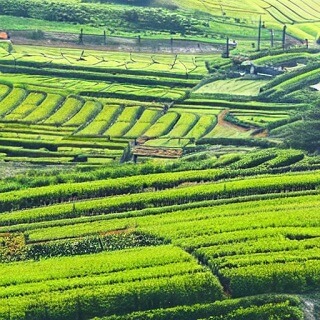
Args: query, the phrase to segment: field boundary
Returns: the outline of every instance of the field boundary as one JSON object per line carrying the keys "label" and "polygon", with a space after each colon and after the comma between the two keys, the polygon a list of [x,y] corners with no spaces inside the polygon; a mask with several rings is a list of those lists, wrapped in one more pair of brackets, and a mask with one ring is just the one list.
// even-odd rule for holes
{"label": "field boundary", "polygon": [[156,53],[222,53],[226,45],[219,43],[207,42],[194,40],[174,39],[173,37],[166,39],[150,39],[139,36],[135,38],[112,36],[108,36],[92,34],[78,34],[74,33],[31,30],[9,30],[10,38],[13,43],[23,45],[35,45],[42,46],[86,48],[109,51],[147,52]]}

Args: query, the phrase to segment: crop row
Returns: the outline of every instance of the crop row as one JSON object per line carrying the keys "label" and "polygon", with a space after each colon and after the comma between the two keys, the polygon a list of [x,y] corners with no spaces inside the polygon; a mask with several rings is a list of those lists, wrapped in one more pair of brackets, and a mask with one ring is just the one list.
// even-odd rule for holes
{"label": "crop row", "polygon": [[[192,94],[192,98],[185,100],[185,104],[192,106],[202,105],[207,106],[214,107],[218,107],[222,109],[243,110],[257,110],[258,112],[263,111],[270,111],[275,112],[279,111],[283,112],[287,110],[291,110],[302,106],[298,104],[292,104],[290,105],[282,103],[254,102],[232,101],[204,98],[200,95]],[[183,104],[180,105],[183,107]]]}
{"label": "crop row", "polygon": [[[310,238],[298,240],[293,240],[277,235],[270,237],[249,240],[244,243],[241,241],[228,244],[222,244],[218,246],[207,247],[198,249],[196,253],[214,261],[216,266],[230,268],[241,267],[249,265],[262,264],[276,262],[284,262],[306,260],[307,258],[320,259],[320,253],[317,244],[319,240],[319,237]],[[286,251],[290,251],[290,256],[284,258],[283,253]],[[279,227],[278,232],[281,231]],[[289,211],[288,214],[292,214]]]}
{"label": "crop row", "polygon": [[128,107],[124,109],[124,110],[119,116],[115,122],[115,123],[110,126],[104,133],[104,135],[115,137],[122,137],[134,124],[140,116],[144,110],[143,109],[142,107]]}
{"label": "crop row", "polygon": [[[129,229],[124,229],[117,232],[98,236],[92,236],[81,238],[70,239],[39,243],[28,243],[26,246],[26,238],[22,249],[22,253],[15,253],[7,252],[1,256],[3,256],[3,261],[10,261],[32,259],[37,260],[41,258],[46,258],[58,256],[70,256],[97,253],[103,251],[110,251],[149,246],[154,246],[161,245],[166,242],[161,239],[153,236],[149,234],[145,234],[140,232],[135,232]],[[16,233],[12,233],[13,237],[11,241],[10,237],[7,241],[3,236],[2,239],[8,243],[8,250],[10,250],[10,244],[14,243],[15,239],[20,235]]]}
{"label": "crop row", "polygon": [[[161,164],[157,163],[148,163],[137,166],[130,164],[99,168],[88,170],[84,172],[77,170],[77,173],[69,172],[49,173],[45,175],[41,172],[32,172],[32,174],[4,179],[0,184],[0,191],[2,192],[24,188],[75,182],[81,182],[106,179],[111,178],[126,177],[143,174],[186,171],[195,170],[197,171],[209,168],[229,168],[226,178],[258,174],[275,173],[286,172],[290,170],[299,171],[314,169],[320,169],[315,157],[304,156],[303,160],[298,161],[304,154],[291,150],[283,150],[267,149],[264,151],[259,151],[242,155],[235,153],[223,155],[218,158],[212,157],[207,153],[184,156],[181,160],[170,163]],[[103,138],[85,137],[75,136],[77,137],[61,140],[54,150],[58,150],[64,147],[77,148],[90,148],[94,142],[94,148],[97,149],[123,150],[126,144],[125,142],[107,141],[103,141]],[[33,140],[29,141],[18,139],[9,139],[7,145],[19,145],[23,144],[26,148],[41,148],[43,147],[51,149],[52,144],[48,145],[45,141],[42,142]],[[36,137],[44,131],[33,126],[27,129]],[[15,130],[21,136],[25,129],[22,127],[13,128],[9,127],[9,131]],[[275,168],[270,168],[269,162],[272,157]],[[46,128],[46,133],[51,134],[51,128]],[[150,111],[146,109],[141,118]],[[6,140],[1,139],[1,143],[6,145]],[[267,160],[264,165],[257,166]],[[69,134],[62,131],[62,135]],[[280,167],[282,163],[287,167]],[[52,132],[53,136],[58,133]],[[196,126],[192,131],[195,132]],[[251,170],[244,170],[247,168]]]}
{"label": "crop row", "polygon": [[[249,202],[211,207],[163,214],[143,217],[136,217],[110,221],[109,225],[90,223],[91,232],[97,232],[131,224],[136,224],[138,228],[152,234],[164,236],[175,244],[188,247],[188,241],[192,241],[201,246],[206,245],[200,242],[196,243],[199,235],[204,236],[214,242],[216,247],[199,249],[210,258],[210,265],[214,271],[224,275],[226,280],[231,279],[230,292],[237,296],[239,291],[236,281],[238,269],[250,267],[255,267],[255,272],[242,272],[248,276],[240,283],[247,283],[245,289],[247,293],[276,291],[281,292],[287,291],[293,281],[298,285],[290,287],[292,291],[303,291],[314,287],[317,282],[318,268],[315,263],[310,262],[314,269],[296,268],[296,265],[300,265],[306,261],[314,261],[319,255],[318,245],[319,233],[317,214],[319,200],[318,196],[286,198],[275,200]],[[65,227],[42,229],[42,234],[58,236],[55,230],[65,237],[72,235],[72,229],[81,232],[82,226],[78,225],[68,230]],[[287,277],[280,273],[282,262],[286,265],[292,264],[297,279],[306,279],[303,286],[292,277]],[[259,275],[264,279],[264,291],[260,291],[258,276],[249,277],[260,269]],[[278,273],[270,282],[270,276],[263,278],[264,268],[271,274]],[[281,234],[286,238],[281,242]],[[209,255],[209,249],[215,255]]]}
{"label": "crop row", "polygon": [[273,92],[269,95],[269,99],[273,99],[274,98],[279,97],[285,93],[288,93],[302,88],[303,87],[307,87],[308,85],[315,84],[318,82],[318,76],[320,69],[320,68],[318,68],[311,71],[306,72],[286,81],[282,82],[280,85],[276,86],[271,89]]}
{"label": "crop row", "polygon": [[101,111],[102,107],[101,103],[96,101],[91,101],[89,100],[85,102],[85,103],[78,113],[77,113],[68,121],[64,123],[64,126],[70,126],[79,127],[84,125],[90,121],[92,119]]}
{"label": "crop row", "polygon": [[22,89],[18,88],[14,88],[8,96],[1,101],[1,115],[5,121],[20,121],[30,123],[37,123],[42,121],[46,124],[56,125],[60,125],[67,121],[66,126],[79,126],[85,124],[101,109],[99,103],[88,100],[84,105],[84,101],[82,98],[74,96],[70,96],[63,101],[63,97],[59,95],[50,93],[46,94],[42,92],[32,92],[28,93]]}
{"label": "crop row", "polygon": [[[49,293],[48,286],[50,286],[50,293],[62,290],[64,291],[71,290],[78,288],[88,289],[100,286],[108,286],[131,282],[148,280],[153,278],[164,279],[177,276],[200,273],[204,271],[202,267],[189,262],[182,263],[169,263],[166,265],[159,266],[153,265],[154,266],[125,270],[119,271],[105,272],[98,274],[89,272],[86,277],[82,274],[70,278],[48,279],[42,280],[38,282],[29,282],[13,286],[14,287],[8,288],[2,287],[0,298],[28,295],[41,294],[45,294]],[[37,264],[35,267],[38,268]]]}
{"label": "crop row", "polygon": [[147,74],[143,77],[134,75],[126,74],[122,75],[121,70],[117,70],[117,74],[115,75],[106,71],[106,73],[93,72],[87,71],[78,71],[70,70],[67,74],[64,69],[48,68],[50,67],[40,69],[36,67],[23,66],[15,65],[9,60],[7,64],[2,59],[1,64],[1,68],[7,73],[16,73],[31,74],[35,76],[49,76],[65,78],[95,81],[110,83],[114,82],[124,84],[131,84],[144,86],[145,85],[164,86],[168,87],[175,86],[181,88],[191,88],[197,83],[197,79],[183,79],[168,77],[157,77],[156,80],[154,76],[150,76]]}
{"label": "crop row", "polygon": [[180,116],[177,113],[173,112],[168,112],[163,116],[158,119],[152,127],[147,130],[144,134],[145,135],[149,137],[154,138],[167,134],[174,127],[178,120]]}
{"label": "crop row", "polygon": [[199,119],[195,126],[193,126],[189,132],[185,135],[185,138],[189,138],[198,139],[204,136],[213,129],[217,122],[216,116],[212,115],[204,115]]}
{"label": "crop row", "polygon": [[[66,74],[69,70],[85,73],[114,75],[120,72],[122,76],[137,77],[144,78],[148,77],[173,78],[174,80],[181,79],[182,83],[186,77],[185,75],[186,71],[194,69],[194,72],[189,73],[188,79],[201,80],[202,74],[206,73],[205,60],[209,57],[205,55],[198,56],[188,55],[149,54],[137,53],[133,53],[105,51],[88,52],[75,49],[61,50],[53,48],[46,48],[46,52],[44,53],[43,47],[35,48],[28,47],[28,55],[25,50],[16,45],[16,51],[9,57],[2,57],[1,62],[7,65],[11,65],[16,58],[16,64],[22,67],[41,68],[45,63],[47,68],[49,67],[49,61],[51,69],[64,70]],[[63,57],[67,54],[67,60]],[[83,59],[78,59],[81,55]]]}
{"label": "crop row", "polygon": [[45,98],[45,94],[38,92],[32,92],[27,95],[27,96],[23,102],[16,108],[11,112],[4,117],[4,120],[19,120],[24,118],[40,105]]}
{"label": "crop row", "polygon": [[284,150],[266,149],[268,150],[259,151],[248,155],[237,162],[231,165],[230,168],[236,169],[253,168],[255,171],[259,165],[263,164],[263,167],[270,168],[277,168],[289,166],[293,164],[298,163],[304,158],[304,153],[300,151],[296,150]]}
{"label": "crop row", "polygon": [[268,0],[268,2],[272,7],[277,9],[283,16],[287,18],[290,17],[290,20],[294,22],[306,22],[309,20],[313,21],[314,20],[318,20],[318,16],[315,13],[314,8],[311,8],[302,1],[297,1],[293,3],[293,2],[289,0],[284,0],[286,1],[279,2],[272,0]]}
{"label": "crop row", "polygon": [[83,135],[100,135],[104,133],[107,129],[116,119],[122,111],[123,109],[119,106],[111,106],[107,105],[109,106],[104,106],[103,108],[91,122],[81,130],[78,134]]}
{"label": "crop row", "polygon": [[[29,171],[27,176],[26,174],[4,179],[0,183],[1,187],[0,188],[1,192],[20,189],[27,187],[33,187],[59,184],[69,182],[81,182],[106,179],[110,178],[127,177],[135,175],[167,172],[189,170],[201,170],[213,166],[222,166],[229,163],[234,157],[234,161],[241,157],[232,155],[232,157],[226,156],[228,157],[221,156],[218,161],[215,159],[206,159],[202,161],[196,160],[189,161],[185,160],[177,161],[173,163],[148,163],[137,166],[130,164],[115,164],[112,166],[106,166],[84,171],[79,168],[77,170],[56,172],[49,171],[45,174],[40,171]],[[95,147],[100,146],[104,148],[104,142],[102,143],[101,138],[94,138],[89,138],[90,144],[94,143]],[[77,138],[76,142],[81,142],[84,147],[89,139],[87,138]],[[106,147],[107,147],[114,142],[109,142]],[[35,129],[28,129],[33,132]],[[34,132],[38,134],[38,130]]]}
{"label": "crop row", "polygon": [[4,83],[0,83],[0,99],[2,99],[7,95],[8,95],[12,88],[8,83],[8,85]]}
{"label": "crop row", "polygon": [[[103,149],[118,150],[122,150],[126,146],[126,142],[101,141],[100,143],[96,143],[93,148],[89,148],[93,145],[87,141],[83,141],[71,140],[67,139],[58,141],[53,141],[55,137],[50,136],[52,135],[45,136],[46,139],[36,139],[39,135],[23,135],[23,133],[21,137],[17,137],[11,138],[12,134],[8,134],[8,138],[0,138],[2,150],[6,150],[14,156],[14,154],[23,156],[27,156],[33,154],[34,157],[40,157],[45,154],[54,156],[59,156],[59,151],[66,147],[69,147],[65,155],[69,152],[69,156],[75,155],[79,154],[76,152],[77,148],[82,150],[85,152],[86,149],[96,150],[101,152]],[[56,138],[60,138],[58,134]]]}
{"label": "crop row", "polygon": [[[45,125],[71,127],[80,127],[80,131],[76,135],[93,135],[122,136],[127,133],[127,136],[135,138],[144,134],[150,137],[157,137],[168,134],[171,137],[182,137],[192,129],[198,137],[202,132],[206,132],[213,124],[208,122],[212,119],[208,116],[202,120],[197,118],[193,113],[181,113],[182,118],[178,120],[179,114],[170,112],[159,119],[159,113],[155,110],[143,110],[142,107],[128,107],[124,108],[118,107],[106,106],[102,109],[101,103],[90,100],[85,101],[82,97],[70,95],[65,101],[62,96],[50,93],[44,98],[41,93],[31,92],[27,96],[21,103],[17,100],[14,109],[10,108],[10,112],[5,116],[4,120],[16,120],[29,123],[34,123],[41,122]],[[20,90],[23,95],[27,94],[24,90],[15,88],[3,102],[7,109],[9,104],[6,100],[14,94],[14,99],[18,99],[16,90]],[[152,111],[152,117],[148,114]],[[41,100],[32,101],[37,98]],[[130,111],[134,111],[132,115]]]}
{"label": "crop row", "polygon": [[125,135],[126,138],[134,138],[142,136],[159,118],[161,116],[159,110],[154,109],[146,109],[142,114],[140,118],[137,121]]}
{"label": "crop row", "polygon": [[[228,254],[237,254],[237,252],[253,252],[256,240],[257,251],[268,250],[268,244],[271,252],[278,244],[271,242],[267,243],[262,237],[269,239],[276,238],[279,242],[279,250],[285,250],[286,246],[293,249],[303,248],[304,243],[314,245],[320,233],[314,229],[318,228],[316,208],[319,204],[318,196],[296,197],[286,199],[282,198],[257,201],[248,201],[241,203],[226,204],[225,207],[219,205],[215,208],[209,207],[200,207],[181,211],[177,210],[169,214],[163,213],[154,216],[149,226],[145,224],[147,217],[138,219],[139,225],[142,230],[167,239],[189,250],[204,246],[217,246],[216,253],[214,248],[213,253],[217,258],[220,252],[222,256]],[[299,242],[293,240],[306,237],[306,241]],[[294,208],[294,201],[304,201]],[[308,217],[308,221],[301,220],[302,215]],[[113,221],[118,223],[118,228],[125,221]],[[180,222],[174,224],[174,219]],[[277,207],[274,203],[281,203]],[[248,238],[248,245],[244,244]],[[162,225],[156,225],[162,221]],[[111,220],[109,223],[111,228]]]}
{"label": "crop row", "polygon": [[[213,181],[229,176],[220,170],[214,169],[194,171],[185,171],[174,173],[167,173],[155,174],[147,176],[138,176],[96,181],[89,184],[85,183],[62,184],[60,185],[36,188],[0,194],[1,203],[0,208],[1,212],[30,207],[52,203],[89,198],[141,192],[146,188],[152,187],[156,189],[172,188],[177,186],[184,182],[194,182]],[[266,188],[270,185],[270,191],[274,188],[280,190],[300,188],[307,189],[314,189],[319,183],[319,174],[315,173],[307,173],[303,175],[288,175],[283,178],[282,184],[280,176],[272,176],[264,178],[257,178],[248,180],[244,182],[236,181],[204,186],[200,185],[195,187],[199,192],[199,198],[193,196],[194,200],[205,200],[209,197],[218,197],[223,194],[228,198],[232,193],[234,184],[236,190],[242,194],[246,194],[246,190],[250,193]],[[206,191],[201,197],[201,193],[207,186],[210,190],[208,195]],[[177,190],[172,190],[173,195]],[[188,188],[184,188],[180,190],[188,190]]]}
{"label": "crop row", "polygon": [[20,319],[29,318],[36,320],[45,318],[54,320],[63,319],[87,319],[96,316],[100,316],[111,315],[117,313],[127,313],[132,311],[181,305],[209,302],[222,298],[222,290],[217,280],[208,272],[204,272],[191,275],[178,275],[170,277],[149,279],[128,283],[128,282],[111,285],[94,286],[94,290],[91,288],[82,288],[40,294],[32,294],[24,297],[19,296],[0,300],[0,319],[8,319],[8,311],[11,319]]}
{"label": "crop row", "polygon": [[55,125],[61,125],[70,119],[77,113],[80,111],[84,104],[84,99],[74,96],[76,97],[69,97],[61,107],[50,117],[46,120],[45,120],[44,124]]}
{"label": "crop row", "polygon": [[10,112],[24,100],[27,94],[25,90],[21,88],[13,88],[9,94],[0,102],[0,107],[1,111],[0,112],[0,116],[3,116]]}
{"label": "crop row", "polygon": [[279,97],[284,94],[302,87],[312,84],[316,83],[317,78],[316,76],[319,71],[319,66],[320,66],[318,62],[313,62],[315,63],[311,63],[304,67],[292,72],[286,73],[277,77],[262,88],[262,92],[259,96],[263,99],[269,99]]}
{"label": "crop row", "polygon": [[[165,266],[169,264],[189,262],[197,267],[195,260],[188,254],[179,248],[168,245],[146,248],[127,249],[125,257],[120,251],[98,253],[94,255],[85,255],[73,257],[58,257],[41,260],[36,262],[32,261],[27,261],[16,263],[12,265],[6,264],[0,264],[3,276],[0,281],[0,285],[4,287],[11,283],[14,277],[16,284],[36,283],[41,281],[74,278],[88,274],[92,276],[96,275],[133,270],[137,270],[149,267]],[[75,261],[72,269],[70,266],[70,261]],[[40,271],[38,273],[34,273],[34,266]],[[57,262],[62,269],[56,268]],[[21,272],[23,268],[24,272]]]}
{"label": "crop row", "polygon": [[[135,227],[137,217],[148,217],[158,215],[162,215],[170,212],[175,217],[176,215],[172,213],[183,210],[189,210],[193,214],[197,212],[196,209],[201,208],[207,212],[206,208],[215,205],[250,202],[255,204],[260,200],[282,199],[289,196],[286,194],[268,194],[266,195],[250,196],[233,199],[209,200],[204,201],[166,206],[151,208],[147,208],[134,211],[130,211],[105,215],[87,216],[60,219],[26,223],[3,226],[0,229],[5,232],[17,232],[26,231],[31,241],[35,241],[61,239],[68,237],[77,237],[94,234],[98,232],[103,232],[127,228],[129,226]],[[193,238],[183,239],[184,243],[177,239],[177,243],[183,247],[187,248],[192,247],[196,247],[202,243],[209,245],[215,240],[202,234],[198,235],[193,242]],[[289,197],[299,197],[318,193],[307,191],[309,192],[293,192]],[[151,232],[156,233],[155,228]]]}
{"label": "crop row", "polygon": [[32,315],[32,319],[40,319],[46,311],[49,319],[63,319],[72,318],[81,309],[82,314],[81,319],[86,314],[103,316],[124,311],[128,312],[153,307],[164,307],[197,302],[207,302],[222,298],[222,289],[216,278],[199,266],[191,256],[179,249],[172,246],[157,247],[134,249],[109,253],[102,253],[73,257],[65,257],[48,259],[35,262],[27,261],[14,264],[0,264],[0,268],[5,275],[9,269],[11,271],[0,280],[1,291],[0,318],[6,319],[9,307],[11,317],[18,318]]}
{"label": "crop row", "polygon": [[206,319],[211,320],[218,320],[263,319],[269,319],[278,315],[278,319],[284,319],[287,317],[292,320],[301,320],[303,316],[301,311],[299,310],[300,300],[292,295],[278,295],[261,295],[257,297],[250,297],[235,299],[228,299],[221,301],[217,301],[213,303],[203,304],[199,304],[188,306],[180,306],[172,308],[160,309],[156,309],[131,313],[128,315],[114,315],[96,319],[99,320],[139,320],[143,319],[148,320],[174,320],[178,319],[183,320],[202,320]]}
{"label": "crop row", "polygon": [[159,189],[177,186],[183,182],[189,181],[189,182],[215,179],[218,173],[217,169],[210,169],[202,171],[186,171],[175,173],[165,173],[150,175],[148,177],[142,176],[127,177],[107,180],[94,181],[89,184],[85,182],[83,183],[63,184],[55,186],[42,187],[0,194],[1,202],[1,211],[9,211],[14,208],[26,208],[56,202],[61,202],[86,198],[101,197],[120,194],[141,192],[146,188],[152,187]]}
{"label": "crop row", "polygon": [[32,123],[38,123],[44,120],[52,115],[62,104],[64,100],[64,99],[61,95],[50,93],[48,93],[45,99],[41,104],[39,107],[32,111],[29,115],[22,119],[23,122]]}
{"label": "crop row", "polygon": [[313,290],[317,288],[320,280],[319,274],[320,268],[320,261],[311,259],[309,259],[303,262],[299,261],[295,262],[276,263],[272,264],[254,265],[233,269],[224,269],[220,270],[222,276],[228,278],[230,282],[230,289],[234,297],[249,295],[254,295],[262,293],[277,292],[304,292],[309,290]]}
{"label": "crop row", "polygon": [[180,117],[173,129],[171,130],[167,136],[172,138],[173,137],[184,137],[192,128],[196,126],[199,119],[199,116],[196,115],[191,113],[182,113]]}
{"label": "crop row", "polygon": [[[184,187],[159,191],[155,193],[151,192],[138,193],[85,201],[49,206],[44,210],[40,208],[31,209],[2,214],[0,218],[1,225],[9,225],[18,223],[43,221],[77,217],[88,215],[96,215],[135,210],[139,210],[150,207],[155,207],[176,205],[191,202],[196,202],[208,200],[222,199],[272,193],[290,192],[304,190],[313,190],[319,187],[319,175],[315,173],[311,174],[277,175],[258,178],[252,178],[244,180],[235,180],[227,182],[223,182],[197,185],[192,187]],[[12,206],[9,201],[10,209]]]}

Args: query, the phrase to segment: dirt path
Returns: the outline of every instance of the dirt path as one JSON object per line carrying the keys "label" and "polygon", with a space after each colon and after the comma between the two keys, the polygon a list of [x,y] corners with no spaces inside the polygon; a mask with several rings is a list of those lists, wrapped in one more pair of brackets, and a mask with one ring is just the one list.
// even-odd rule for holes
{"label": "dirt path", "polygon": [[220,53],[223,51],[223,46],[219,44],[215,44],[186,40],[176,40],[171,44],[169,40],[149,40],[141,41],[140,45],[137,40],[128,38],[120,39],[115,38],[112,42],[103,43],[85,42],[81,44],[72,37],[68,38],[58,38],[58,36],[50,36],[37,40],[32,39],[28,36],[23,37],[20,33],[15,36],[13,33],[11,40],[13,44],[25,45],[42,46],[60,48],[66,48],[89,49],[102,51],[129,52],[157,53],[178,54],[197,54]]}
{"label": "dirt path", "polygon": [[218,122],[217,123],[217,124],[226,129],[231,129],[235,130],[239,132],[246,132],[251,131],[251,135],[258,138],[266,138],[268,135],[268,131],[265,129],[253,126],[251,128],[247,128],[237,125],[225,120],[225,117],[228,115],[229,111],[227,110],[223,110],[217,117]]}
{"label": "dirt path", "polygon": [[304,319],[307,320],[320,320],[320,299],[319,299],[316,294],[315,296],[301,296],[304,308]]}
{"label": "dirt path", "polygon": [[237,125],[225,120],[225,117],[228,115],[229,111],[227,110],[223,110],[217,117],[218,122],[216,123],[219,125],[223,127],[224,128],[229,129],[231,128],[236,130],[240,132],[245,132],[249,130],[243,127]]}

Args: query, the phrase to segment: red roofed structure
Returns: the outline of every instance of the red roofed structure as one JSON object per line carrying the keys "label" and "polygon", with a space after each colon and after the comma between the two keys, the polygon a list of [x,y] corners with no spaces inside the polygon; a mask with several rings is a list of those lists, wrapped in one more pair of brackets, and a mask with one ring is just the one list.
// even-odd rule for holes
{"label": "red roofed structure", "polygon": [[4,31],[0,31],[0,40],[9,40],[10,38],[7,32]]}

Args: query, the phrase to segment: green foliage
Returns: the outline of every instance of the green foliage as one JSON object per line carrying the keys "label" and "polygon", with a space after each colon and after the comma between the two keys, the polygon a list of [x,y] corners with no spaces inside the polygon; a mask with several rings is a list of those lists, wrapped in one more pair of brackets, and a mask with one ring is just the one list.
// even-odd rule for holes
{"label": "green foliage", "polygon": [[3,234],[0,234],[0,263],[7,262],[21,260],[25,259],[27,254],[26,246],[25,242],[25,238],[23,234],[18,234],[7,233]]}
{"label": "green foliage", "polygon": [[[145,135],[159,142],[161,136],[178,139],[183,137],[195,144],[195,150],[209,150],[173,163],[150,162],[134,165],[116,165],[94,170],[78,170],[68,173],[34,174],[0,182],[0,258],[0,319],[86,319],[105,316],[110,319],[302,319],[298,301],[287,296],[267,296],[232,299],[238,296],[280,292],[302,292],[317,288],[319,281],[319,171],[283,174],[285,172],[319,168],[320,164],[300,151],[267,149],[276,145],[272,140],[249,138],[202,138],[216,126],[218,112],[231,108],[233,128],[243,124],[244,116],[278,119],[269,129],[285,123],[290,111],[305,106],[305,99],[316,105],[316,94],[308,92],[307,86],[318,80],[319,64],[316,57],[308,53],[290,55],[290,62],[299,57],[312,61],[306,67],[276,78],[266,85],[255,102],[249,96],[238,101],[229,87],[224,95],[220,87],[216,95],[199,95],[185,90],[195,86],[204,72],[204,65],[219,79],[232,62],[213,57],[205,64],[206,56],[163,55],[83,52],[51,49],[47,51],[24,48],[8,57],[5,52],[0,63],[4,79],[15,79],[22,87],[13,87],[4,82],[0,85],[1,151],[6,157],[66,157],[89,160],[90,153],[102,158],[116,149],[119,155],[130,139]],[[12,0],[0,1],[0,13],[58,21],[96,25],[125,30],[168,32],[200,35],[210,29],[230,33],[233,24],[228,12],[223,19],[206,16],[205,24],[201,13],[197,12],[198,20],[189,12],[94,3]],[[319,148],[319,113],[316,107],[300,115],[284,135],[290,147],[303,146],[313,153]],[[257,28],[242,28],[242,20],[237,18],[237,27],[249,40]],[[160,115],[162,103],[176,100],[180,103],[172,105]],[[286,61],[282,53],[269,59],[275,63]],[[69,92],[98,97],[99,101],[68,94]],[[249,146],[267,148],[244,155]],[[287,11],[280,3],[283,12],[276,13],[276,19],[283,20]],[[45,34],[41,31],[31,34],[34,39],[40,40]],[[296,14],[289,12],[288,19],[295,22]],[[224,301],[225,292],[232,298]],[[110,136],[118,136],[116,140],[110,142]],[[45,88],[42,93],[34,89]]]}
{"label": "green foliage", "polygon": [[13,88],[10,92],[0,103],[1,110],[0,111],[0,116],[2,116],[8,113],[21,103],[25,98],[27,94],[27,93],[24,89],[20,88]]}
{"label": "green foliage", "polygon": [[294,150],[282,150],[278,151],[277,156],[269,161],[268,160],[267,166],[273,168],[289,166],[297,162],[301,161],[304,157],[304,153],[300,151]]}
{"label": "green foliage", "polygon": [[207,320],[218,320],[222,319],[229,320],[257,320],[255,319],[264,320],[271,320],[269,319],[278,320],[286,320],[284,319],[293,320],[298,320],[303,319],[303,313],[296,307],[289,306],[287,302],[275,304],[266,304],[262,306],[254,306],[246,308],[240,308],[234,311],[218,317],[214,316],[208,318]]}
{"label": "green foliage", "polygon": [[230,289],[233,295],[239,297],[239,296],[254,295],[261,293],[276,292],[303,292],[316,289],[317,283],[319,277],[314,274],[314,270],[319,268],[319,264],[316,260],[303,263],[292,262],[294,263],[279,264],[275,263],[271,265],[262,266],[262,265],[255,266],[255,265],[241,268],[237,268],[237,270],[223,270],[222,275],[230,280]]}
{"label": "green foliage", "polygon": [[[123,8],[116,6],[107,6],[96,4],[90,4],[71,2],[41,2],[33,0],[31,1],[22,0],[16,1],[8,0],[10,1],[0,1],[0,14],[10,15],[28,18],[34,18],[51,21],[68,22],[82,24],[105,25],[104,26],[121,28],[130,27],[137,29],[163,30],[184,33],[190,30],[198,31],[197,21],[170,11],[162,9],[144,8]],[[112,22],[111,26],[108,22]]]}
{"label": "green foliage", "polygon": [[[11,213],[3,213],[0,217],[0,221],[1,225],[55,220],[78,217],[113,213],[126,211],[139,210],[150,207],[159,207],[187,203],[191,201],[200,201],[216,199],[222,199],[259,194],[278,193],[286,191],[295,191],[315,189],[319,186],[319,174],[315,172],[312,174],[305,174],[302,176],[292,174],[272,176],[272,175],[261,178],[251,178],[249,183],[245,180],[236,180],[224,183],[223,182],[173,189],[162,190],[155,193],[151,191],[147,192],[124,195],[120,197],[106,198],[101,198],[94,200],[80,201],[75,205],[69,204],[55,205],[48,207],[44,211],[41,207],[33,209],[18,211]],[[63,200],[62,190],[56,189],[51,191],[47,188],[50,195],[43,196],[39,190],[34,190],[33,195],[23,191],[19,191],[20,197],[14,193],[2,194],[2,210],[9,210],[39,204],[39,199],[43,204],[49,202],[52,197],[59,200],[59,194]],[[117,194],[130,191],[135,184],[140,189],[147,186],[140,177],[133,177],[133,179],[128,178],[127,183],[122,185],[116,184],[109,184],[108,180],[104,191],[101,189],[100,196],[104,196],[105,190],[113,191]],[[182,181],[188,181],[187,175],[172,175],[172,180],[168,182],[170,175],[169,173],[164,180],[164,176],[150,175],[149,186],[156,182],[157,188],[163,188],[169,184],[176,185]],[[202,176],[192,171],[189,174],[189,181],[197,181],[205,179],[207,172],[202,172]],[[98,183],[90,189],[89,187],[86,192],[91,193],[100,188]],[[66,188],[64,192],[72,196],[72,189]]]}
{"label": "green foliage", "polygon": [[141,233],[128,230],[119,230],[116,232],[99,236],[93,236],[76,239],[65,240],[43,243],[30,244],[24,249],[26,252],[24,257],[19,257],[19,260],[26,259],[33,259],[37,260],[43,258],[48,258],[58,256],[70,256],[97,253],[103,251],[107,251],[122,250],[130,248],[135,248],[145,246],[155,246],[164,244],[164,241],[151,235]]}
{"label": "green foliage", "polygon": [[119,315],[101,318],[94,318],[97,320],[139,320],[143,319],[146,320],[174,320],[178,319],[183,320],[212,319],[252,319],[263,319],[270,320],[270,317],[274,316],[280,320],[285,319],[298,320],[302,320],[302,315],[299,309],[300,301],[295,297],[287,295],[262,295],[260,296],[220,301],[209,304],[200,304],[189,306],[181,306],[173,308],[149,310],[132,313],[124,316]]}
{"label": "green foliage", "polygon": [[196,141],[196,145],[216,145],[218,144],[227,145],[244,146],[242,145],[249,146],[257,146],[263,148],[273,147],[276,146],[276,143],[266,140],[262,139],[246,138],[230,138],[218,137],[208,138],[204,137]]}
{"label": "green foliage", "polygon": [[262,93],[258,96],[262,99],[270,101],[273,101],[282,97],[286,94],[296,90],[301,89],[309,85],[317,83],[317,75],[319,72],[320,62],[313,62],[304,67],[294,71],[286,73],[275,78],[263,87],[261,89]]}
{"label": "green foliage", "polygon": [[232,168],[236,168],[240,169],[247,168],[254,168],[276,157],[276,151],[267,149],[267,150],[260,151],[256,152],[253,153],[243,157],[238,161],[230,166]]}
{"label": "green foliage", "polygon": [[[6,318],[9,304],[11,317],[20,318],[26,314],[34,319],[42,319],[44,314],[51,319],[73,319],[81,314],[80,318],[86,319],[91,317],[126,313],[138,310],[143,310],[187,304],[206,302],[223,298],[222,289],[216,278],[202,268],[187,254],[180,249],[169,246],[131,249],[106,253],[102,252],[95,255],[89,255],[43,259],[39,261],[28,261],[9,266],[1,264],[0,268],[3,275],[0,282],[1,289],[0,298],[0,318]],[[17,285],[9,289],[5,287],[11,282],[13,276]],[[6,275],[5,271],[11,269],[11,275]],[[38,272],[34,273],[35,268]]]}
{"label": "green foliage", "polygon": [[[300,113],[301,120],[294,122],[289,126],[283,126],[281,129],[281,136],[285,138],[285,143],[292,148],[296,148],[306,150],[309,152],[319,152],[320,140],[320,109],[318,106],[305,111]],[[278,130],[273,133],[280,132]],[[273,132],[271,130],[271,135]]]}

